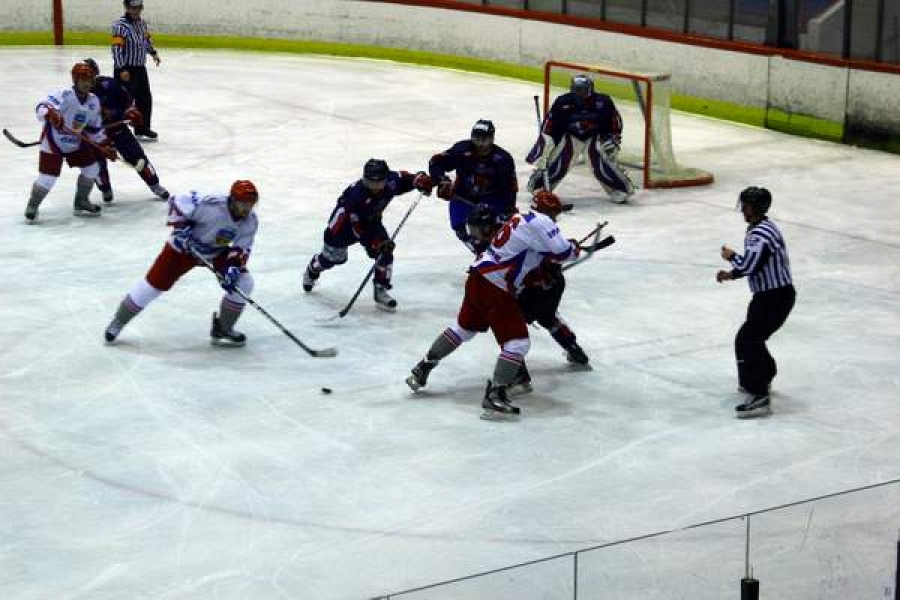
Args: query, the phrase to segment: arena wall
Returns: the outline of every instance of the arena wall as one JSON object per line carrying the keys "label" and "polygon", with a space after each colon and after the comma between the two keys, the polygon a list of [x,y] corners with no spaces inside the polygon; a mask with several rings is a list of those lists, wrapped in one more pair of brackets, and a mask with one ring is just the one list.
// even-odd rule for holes
{"label": "arena wall", "polygon": [[[265,50],[269,40],[296,40],[355,45],[375,49],[366,55],[377,56],[377,49],[394,49],[386,57],[403,60],[403,52],[472,57],[485,61],[536,68],[549,59],[602,64],[646,72],[671,72],[676,96],[672,104],[677,108],[771,127],[788,132],[897,150],[900,146],[900,104],[892,100],[900,96],[900,74],[865,70],[766,53],[718,48],[543,21],[430,7],[346,0],[258,0],[251,2],[200,0],[146,0],[146,17],[164,47],[169,36],[178,36],[180,44],[198,36],[213,36],[203,46],[234,46],[225,38],[259,38],[258,49]],[[81,32],[103,32],[120,12],[118,3],[93,0],[63,0],[65,29],[69,38]],[[46,31],[51,27],[50,3],[31,0],[8,0],[0,5],[0,32]]]}

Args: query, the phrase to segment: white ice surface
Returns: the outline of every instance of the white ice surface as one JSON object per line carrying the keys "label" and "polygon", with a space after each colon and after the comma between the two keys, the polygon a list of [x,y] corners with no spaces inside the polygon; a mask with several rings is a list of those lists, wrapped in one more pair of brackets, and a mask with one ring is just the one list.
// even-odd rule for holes
{"label": "white ice surface", "polygon": [[[344,305],[371,264],[358,247],[307,296],[299,283],[336,198],[370,156],[385,158],[394,169],[422,170],[432,154],[465,137],[476,118],[494,119],[498,142],[516,157],[522,185],[528,177],[524,155],[534,138],[533,84],[465,73],[366,60],[169,50],[151,74],[159,143],[144,145],[169,190],[224,190],[236,178],[252,178],[261,190],[260,229],[252,262],[256,300],[312,347],[339,346],[337,359],[311,359],[250,307],[239,324],[250,340],[245,350],[222,350],[208,345],[209,319],[222,294],[207,272],[195,270],[130,324],[114,347],[102,344],[102,331],[126,291],[142,277],[164,242],[164,210],[134,173],[118,163],[111,168],[117,200],[96,220],[71,215],[75,173],[68,168],[42,207],[38,225],[26,226],[22,214],[36,170],[37,152],[0,143],[0,311],[0,597],[14,599],[203,599],[364,598],[504,565],[899,477],[900,221],[900,157],[684,115],[673,116],[678,159],[716,174],[712,187],[640,192],[629,206],[612,205],[582,167],[557,190],[577,208],[559,220],[565,235],[577,238],[605,218],[619,243],[570,272],[562,310],[593,362],[592,372],[571,372],[547,332],[534,329],[529,360],[537,392],[523,399],[519,423],[488,423],[478,418],[481,395],[498,350],[490,335],[480,336],[440,364],[424,393],[414,397],[402,381],[439,332],[455,319],[469,256],[449,230],[443,201],[423,199],[399,236],[394,275],[397,314],[376,311],[368,288],[347,319],[320,324]],[[754,540],[752,561],[771,598],[881,597],[890,580],[900,501],[880,490],[758,521],[767,534]],[[741,246],[744,224],[734,207],[737,191],[750,184],[769,186],[791,253],[799,301],[789,321],[770,343],[779,364],[771,418],[737,422],[732,341],[750,295],[744,282],[716,285],[720,245]],[[734,598],[743,568],[743,522],[734,522],[584,557],[578,591],[584,598]],[[48,91],[66,84],[72,61],[92,53],[109,72],[107,49],[0,49],[2,126],[29,140],[39,134],[32,107]],[[474,583],[438,598],[571,598],[565,564]],[[384,216],[391,230],[415,195],[396,199]]]}

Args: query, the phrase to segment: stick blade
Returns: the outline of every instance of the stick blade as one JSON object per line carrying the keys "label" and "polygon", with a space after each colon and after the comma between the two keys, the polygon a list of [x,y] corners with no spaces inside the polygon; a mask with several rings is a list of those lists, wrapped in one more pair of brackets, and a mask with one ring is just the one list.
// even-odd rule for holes
{"label": "stick blade", "polygon": [[337,348],[330,347],[332,348],[328,348],[313,350],[309,353],[314,357],[321,358],[330,358],[335,357],[339,354]]}

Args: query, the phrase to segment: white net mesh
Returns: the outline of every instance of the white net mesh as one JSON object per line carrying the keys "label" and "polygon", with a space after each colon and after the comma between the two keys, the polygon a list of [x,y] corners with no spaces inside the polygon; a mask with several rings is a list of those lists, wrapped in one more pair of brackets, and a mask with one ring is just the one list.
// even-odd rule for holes
{"label": "white net mesh", "polygon": [[[710,184],[714,177],[709,173],[700,169],[682,166],[676,160],[673,148],[670,119],[670,106],[671,88],[669,75],[626,72],[595,65],[550,61],[545,64],[544,93],[544,112],[556,96],[568,90],[571,77],[579,73],[589,75],[594,81],[595,91],[612,96],[623,119],[622,147],[619,157],[620,163],[630,170],[635,181],[642,179],[644,187],[676,187]],[[641,178],[636,177],[635,171],[641,171]]]}

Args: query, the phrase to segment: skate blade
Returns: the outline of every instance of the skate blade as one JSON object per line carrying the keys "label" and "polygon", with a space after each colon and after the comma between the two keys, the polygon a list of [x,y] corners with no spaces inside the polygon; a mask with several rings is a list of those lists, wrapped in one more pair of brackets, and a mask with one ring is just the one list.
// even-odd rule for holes
{"label": "skate blade", "polygon": [[387,313],[395,313],[397,310],[396,306],[392,307],[388,306],[378,303],[376,303],[376,307],[380,310]]}
{"label": "skate blade", "polygon": [[407,377],[405,381],[408,386],[410,387],[413,392],[417,392],[424,386],[419,384],[415,377],[411,375],[411,376]]}
{"label": "skate blade", "polygon": [[772,412],[770,406],[766,406],[750,410],[736,412],[736,418],[741,419],[745,419],[762,417],[769,416]]}
{"label": "skate blade", "polygon": [[504,422],[519,421],[520,413],[509,413],[485,409],[484,409],[479,417],[483,420],[490,421]]}
{"label": "skate blade", "polygon": [[101,211],[92,212],[80,209],[73,209],[73,215],[77,217],[81,217],[94,218],[101,216]]}
{"label": "skate blade", "polygon": [[221,339],[217,339],[213,338],[209,341],[211,345],[224,348],[233,348],[244,347],[246,344],[246,342],[235,342],[227,340]]}

